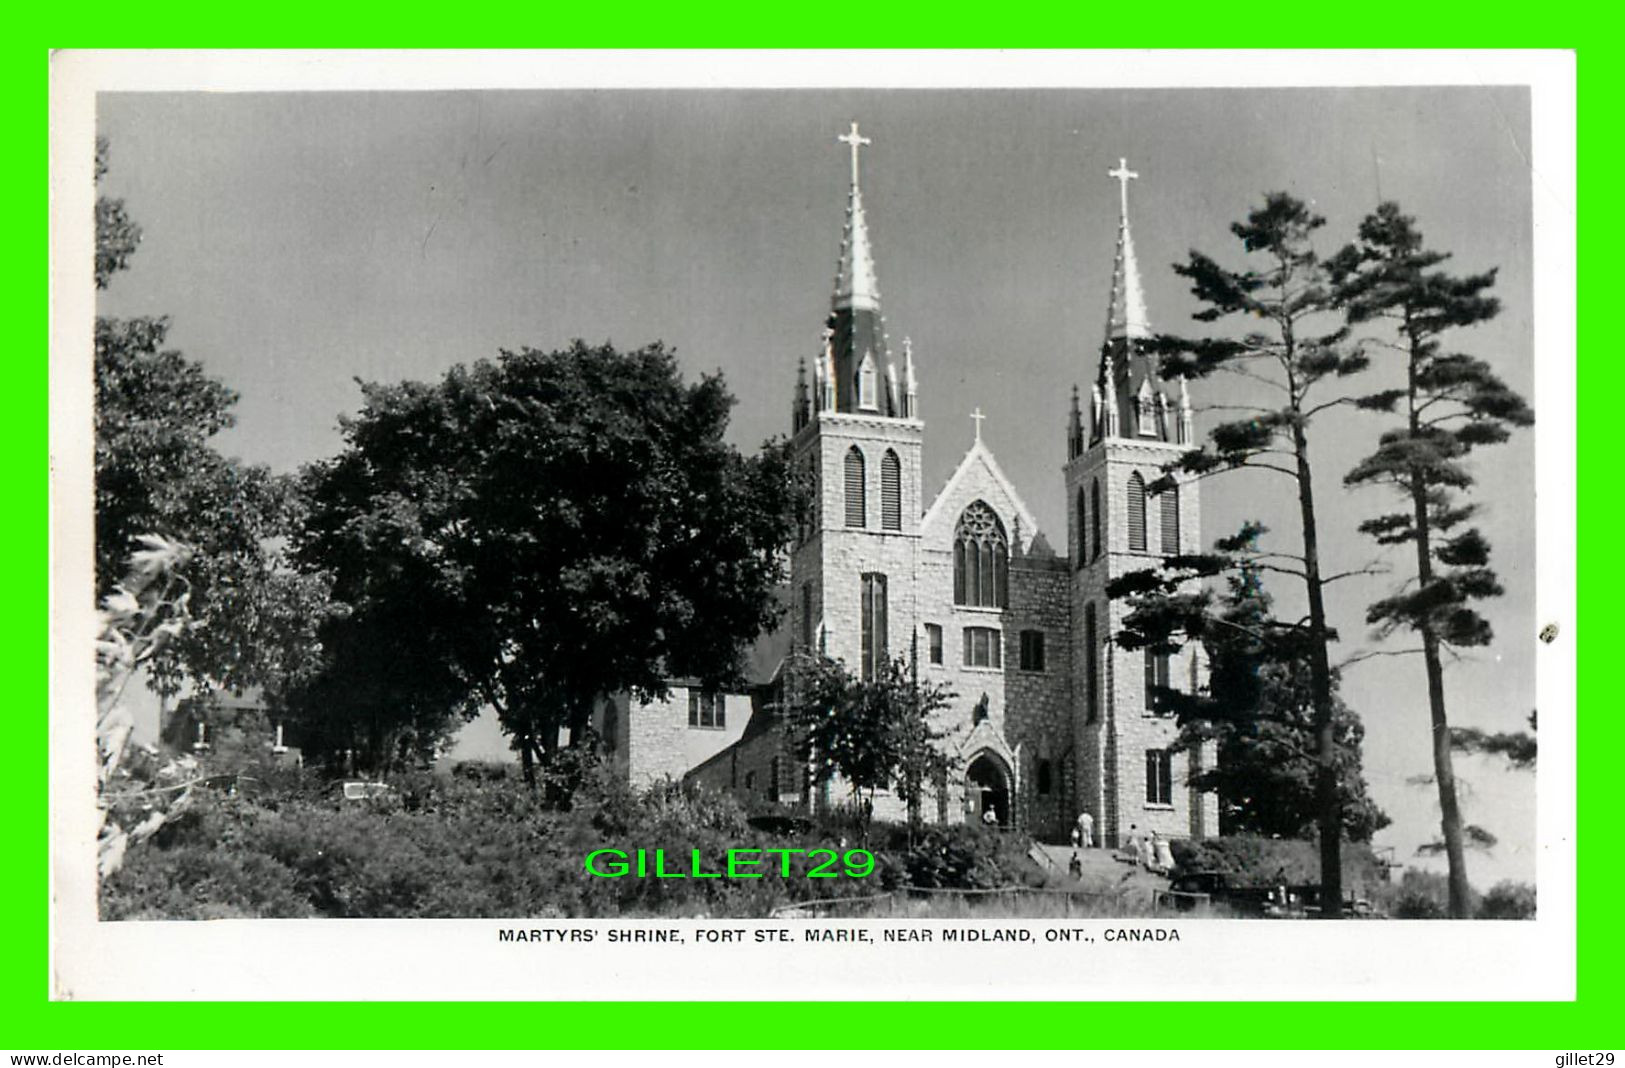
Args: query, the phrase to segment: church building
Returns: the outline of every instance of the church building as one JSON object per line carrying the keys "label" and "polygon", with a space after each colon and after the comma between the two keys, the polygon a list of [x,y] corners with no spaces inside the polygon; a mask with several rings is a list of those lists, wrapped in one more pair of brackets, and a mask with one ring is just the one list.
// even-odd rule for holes
{"label": "church building", "polygon": [[[925,817],[950,822],[992,819],[1046,838],[1063,839],[1081,811],[1092,813],[1099,840],[1115,846],[1133,825],[1174,838],[1218,833],[1217,798],[1186,786],[1209,752],[1171,752],[1179,728],[1156,698],[1156,687],[1190,690],[1201,684],[1203,667],[1194,649],[1174,658],[1121,649],[1110,640],[1127,608],[1105,597],[1109,579],[1200,548],[1198,483],[1185,480],[1157,494],[1150,490],[1168,462],[1196,444],[1186,383],[1164,383],[1141,345],[1151,334],[1129,226],[1126,161],[1109,172],[1121,188],[1119,229],[1101,348],[1077,357],[1092,384],[1084,398],[1072,389],[1065,463],[1056,491],[1066,494],[1068,525],[1063,547],[1050,542],[982,437],[981,412],[973,413],[975,439],[944,486],[928,500],[922,481],[922,388],[930,390],[930,358],[888,338],[859,178],[859,151],[867,143],[855,124],[840,138],[851,150],[851,182],[830,314],[809,383],[805,362],[798,370],[792,408],[793,458],[814,494],[791,551],[787,612],[754,698],[675,691],[664,719],[655,709],[606,708],[611,732],[662,729],[709,742],[663,770],[733,792],[746,804],[818,809],[847,800],[839,784],[818,784],[797,759],[777,713],[784,666],[794,653],[823,653],[868,678],[890,658],[912,659],[922,683],[940,684],[958,695],[939,722],[958,769]],[[900,799],[881,795],[875,801],[876,818],[905,817]],[[626,745],[617,755],[638,779],[639,753]]]}

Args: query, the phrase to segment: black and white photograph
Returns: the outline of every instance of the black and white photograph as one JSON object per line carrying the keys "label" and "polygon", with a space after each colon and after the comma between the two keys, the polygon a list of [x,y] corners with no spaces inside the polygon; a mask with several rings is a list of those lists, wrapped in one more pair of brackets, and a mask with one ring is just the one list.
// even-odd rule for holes
{"label": "black and white photograph", "polygon": [[[942,55],[899,54],[878,85],[841,84],[801,53],[708,79],[700,56],[672,56],[669,78],[631,81],[592,55],[398,58],[378,71],[223,59],[83,56],[74,123],[53,129],[54,180],[53,515],[53,850],[66,997],[143,988],[102,968],[156,933],[335,946],[388,929],[421,941],[446,920],[485,953],[637,953],[775,975],[758,991],[883,997],[888,967],[961,996],[983,984],[1154,983],[1165,961],[1203,958],[1180,983],[1219,982],[1214,957],[1252,945],[1237,988],[1367,997],[1507,991],[1542,974],[1517,955],[1552,953],[1558,991],[1573,984],[1573,62],[1439,55],[1432,67],[1288,53],[1242,77],[1219,55],[1086,55],[984,56],[969,77]],[[1327,955],[1369,955],[1334,985],[1298,986]],[[466,980],[384,965],[379,991]],[[1421,940],[1439,948],[1422,964],[1378,952]]]}

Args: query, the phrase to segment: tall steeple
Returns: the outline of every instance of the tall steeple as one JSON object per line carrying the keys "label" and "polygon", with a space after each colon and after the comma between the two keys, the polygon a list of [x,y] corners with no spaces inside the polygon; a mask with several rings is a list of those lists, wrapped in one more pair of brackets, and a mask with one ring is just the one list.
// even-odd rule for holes
{"label": "tall steeple", "polygon": [[905,399],[899,388],[899,376],[888,351],[880,307],[880,295],[861,191],[859,155],[861,147],[873,142],[860,134],[855,121],[848,132],[837,139],[851,148],[851,185],[828,325],[833,331],[835,406],[839,412],[870,413],[891,417],[904,417]]}
{"label": "tall steeple", "polygon": [[1107,173],[1120,184],[1120,216],[1100,369],[1096,380],[1108,408],[1104,425],[1096,428],[1096,435],[1175,441],[1177,428],[1169,425],[1170,404],[1157,373],[1156,360],[1147,354],[1145,343],[1152,335],[1134,248],[1128,213],[1127,183],[1140,175],[1129,169],[1125,158],[1118,165]]}

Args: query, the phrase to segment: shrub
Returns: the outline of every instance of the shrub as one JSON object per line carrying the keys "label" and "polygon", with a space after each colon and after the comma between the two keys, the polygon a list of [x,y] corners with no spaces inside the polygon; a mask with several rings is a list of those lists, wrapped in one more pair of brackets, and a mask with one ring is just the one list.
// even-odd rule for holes
{"label": "shrub", "polygon": [[[1173,839],[1170,844],[1175,862],[1174,875],[1215,870],[1233,875],[1241,886],[1316,885],[1320,882],[1320,856],[1317,842],[1298,839],[1281,839],[1250,835],[1238,835],[1201,839]],[[1369,895],[1384,882],[1380,866],[1368,844],[1344,842],[1341,851],[1345,894]]]}
{"label": "shrub", "polygon": [[1525,883],[1510,881],[1501,881],[1494,885],[1484,896],[1476,912],[1476,917],[1480,919],[1533,919],[1536,914],[1536,890],[1534,886]]}

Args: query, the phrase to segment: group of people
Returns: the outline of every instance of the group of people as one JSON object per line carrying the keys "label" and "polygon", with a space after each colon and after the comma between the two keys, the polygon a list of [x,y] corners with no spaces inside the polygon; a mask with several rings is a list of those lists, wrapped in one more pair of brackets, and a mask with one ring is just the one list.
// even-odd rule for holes
{"label": "group of people", "polygon": [[[1127,835],[1117,855],[1118,859],[1156,873],[1165,874],[1175,866],[1169,842],[1155,830],[1143,835],[1135,824],[1131,824]],[[1089,812],[1081,812],[1071,832],[1073,851],[1068,870],[1075,879],[1082,876],[1082,862],[1079,850],[1094,848],[1094,819]]]}

